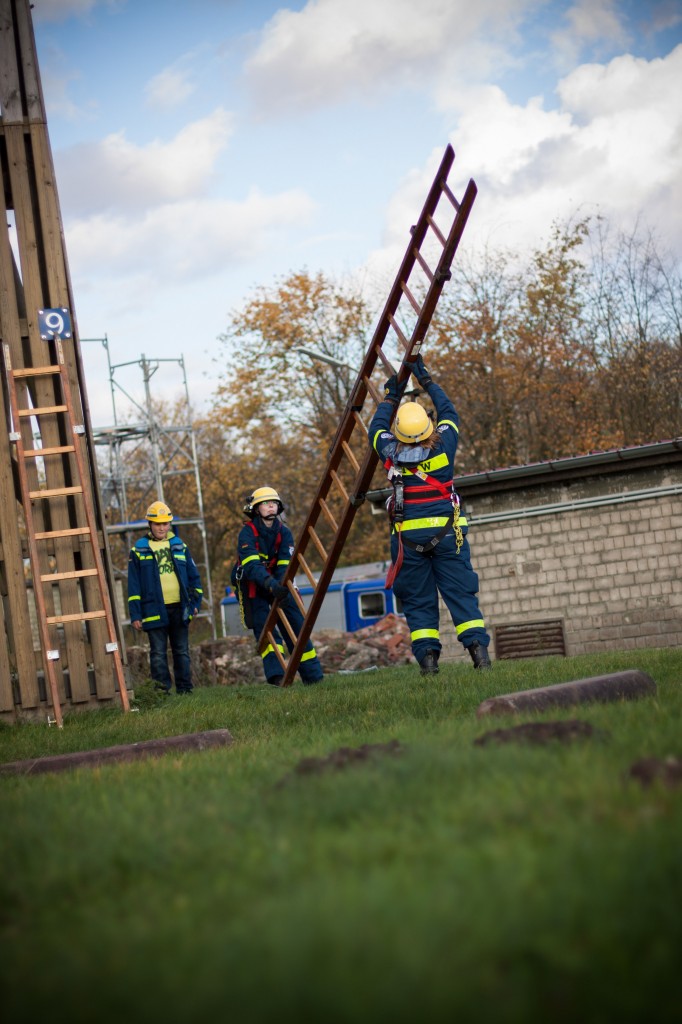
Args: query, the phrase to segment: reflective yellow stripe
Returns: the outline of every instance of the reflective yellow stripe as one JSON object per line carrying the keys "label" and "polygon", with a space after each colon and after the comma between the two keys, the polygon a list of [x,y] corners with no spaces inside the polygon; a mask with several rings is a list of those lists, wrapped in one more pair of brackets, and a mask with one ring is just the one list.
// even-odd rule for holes
{"label": "reflective yellow stripe", "polygon": [[290,563],[290,559],[281,559],[277,561],[276,565],[279,566],[289,565]]}
{"label": "reflective yellow stripe", "polygon": [[457,433],[459,432],[458,427],[453,421],[444,419],[437,422],[437,427],[439,427],[443,424],[451,425]]}
{"label": "reflective yellow stripe", "polygon": [[471,620],[456,626],[456,630],[457,636],[470,629],[477,628],[484,628],[485,624],[483,619],[476,620]]}
{"label": "reflective yellow stripe", "polygon": [[[449,465],[449,459],[447,454],[443,452],[430,459],[422,461],[418,467],[420,471],[429,474],[438,469],[445,467]],[[409,470],[405,470],[405,475],[414,475],[413,471]]]}
{"label": "reflective yellow stripe", "polygon": [[302,662],[313,659],[317,656],[314,647],[310,651],[303,654],[300,660]]}
{"label": "reflective yellow stripe", "polygon": [[137,601],[141,600],[141,596],[139,595],[129,595],[128,600],[129,603],[133,601]]}
{"label": "reflective yellow stripe", "polygon": [[242,565],[245,565],[252,561],[257,561],[261,557],[258,554],[250,556],[243,560]]}
{"label": "reflective yellow stripe", "polygon": [[373,440],[372,443],[373,448],[376,450],[376,448],[377,440],[380,435],[380,434],[384,432],[384,428],[383,428],[379,430],[378,430],[375,435]]}
{"label": "reflective yellow stripe", "polygon": [[444,517],[429,517],[418,519],[413,519],[407,520],[401,523],[395,523],[395,528],[396,532],[407,531],[419,529],[438,528],[447,525],[449,517]]}
{"label": "reflective yellow stripe", "polygon": [[155,616],[150,616],[142,619],[142,621],[145,622],[159,621],[160,619],[160,615],[153,615]]}
{"label": "reflective yellow stripe", "polygon": [[410,637],[412,642],[421,639],[439,639],[439,629],[419,629],[411,632]]}
{"label": "reflective yellow stripe", "polygon": [[[266,656],[271,653],[274,653],[274,649],[272,645],[268,645],[268,646],[262,653],[262,657],[264,660]],[[284,653],[284,647],[280,643],[276,645],[278,651],[283,655]]]}

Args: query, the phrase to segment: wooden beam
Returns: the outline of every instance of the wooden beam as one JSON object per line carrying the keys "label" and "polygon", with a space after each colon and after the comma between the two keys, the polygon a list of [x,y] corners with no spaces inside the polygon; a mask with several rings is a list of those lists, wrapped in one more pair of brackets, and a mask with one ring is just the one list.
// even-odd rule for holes
{"label": "wooden beam", "polygon": [[61,772],[81,767],[98,767],[106,764],[130,762],[152,757],[158,757],[168,753],[197,752],[220,747],[230,746],[233,742],[233,737],[226,728],[113,746],[93,750],[74,752],[0,764],[0,775],[28,775]]}
{"label": "wooden beam", "polygon": [[657,694],[655,681],[646,673],[635,669],[575,681],[506,694],[483,701],[477,709],[477,717],[515,714],[522,711],[543,711],[548,708],[571,706],[594,702],[611,702],[619,700],[632,700]]}

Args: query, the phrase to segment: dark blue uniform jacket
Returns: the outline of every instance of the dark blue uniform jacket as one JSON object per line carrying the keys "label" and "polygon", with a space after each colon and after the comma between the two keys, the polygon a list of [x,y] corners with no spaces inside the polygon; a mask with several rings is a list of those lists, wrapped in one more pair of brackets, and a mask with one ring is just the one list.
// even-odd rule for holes
{"label": "dark blue uniform jacket", "polygon": [[[128,598],[130,621],[141,621],[144,631],[169,625],[156,557],[149,544],[149,537],[145,536],[137,541],[130,553],[128,565]],[[180,587],[181,603],[184,621],[190,621],[195,609],[199,610],[203,595],[199,572],[187,546],[182,539],[170,531],[168,535],[171,556]]]}

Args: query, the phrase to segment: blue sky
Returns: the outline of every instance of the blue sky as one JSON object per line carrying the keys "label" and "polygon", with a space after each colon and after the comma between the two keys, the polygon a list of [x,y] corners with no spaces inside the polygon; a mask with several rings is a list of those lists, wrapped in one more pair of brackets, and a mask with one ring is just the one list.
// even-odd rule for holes
{"label": "blue sky", "polygon": [[[385,296],[447,142],[458,155],[450,180],[457,195],[473,176],[480,190],[461,245],[473,251],[487,244],[523,250],[544,244],[553,221],[577,213],[604,213],[614,225],[630,230],[639,216],[678,257],[682,249],[682,0],[579,0],[575,3],[521,0],[291,0],[287,7],[263,0],[34,0],[34,27],[81,338],[108,336],[112,363],[135,365],[117,375],[134,397],[143,397],[137,359],[186,359],[191,400],[198,414],[206,411],[212,388],[212,362],[230,313],[261,287],[303,267],[341,278],[357,274]],[[83,344],[88,392],[94,425],[113,422],[104,347]],[[179,390],[180,372],[172,362],[159,369],[154,393]]]}

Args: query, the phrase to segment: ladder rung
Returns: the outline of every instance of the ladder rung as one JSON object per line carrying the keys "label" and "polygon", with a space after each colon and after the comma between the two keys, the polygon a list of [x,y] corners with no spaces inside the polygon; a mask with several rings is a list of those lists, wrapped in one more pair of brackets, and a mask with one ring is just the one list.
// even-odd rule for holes
{"label": "ladder rung", "polygon": [[447,197],[455,208],[458,212],[460,208],[460,204],[450,189],[447,183],[443,183],[442,191]]}
{"label": "ladder rung", "polygon": [[43,499],[71,494],[83,493],[83,490],[81,486],[73,486],[60,488],[39,490],[29,492],[29,497],[37,499]]}
{"label": "ladder rung", "polygon": [[423,257],[418,249],[414,249],[414,255],[416,259],[429,281],[433,283],[434,275],[426,261]]}
{"label": "ladder rung", "polygon": [[[332,529],[335,533],[339,533],[339,527],[334,518],[326,502],[323,498],[319,498],[319,504],[321,509]],[[357,465],[356,470],[357,472]]]}
{"label": "ladder rung", "polygon": [[359,471],[360,467],[358,462],[350,446],[346,440],[342,440],[342,446],[345,453],[348,459],[356,473]]}
{"label": "ladder rung", "polygon": [[37,416],[45,414],[52,414],[67,411],[67,405],[57,405],[59,406],[43,407],[39,407],[28,409],[18,409],[18,416],[24,418],[33,416]]}
{"label": "ladder rung", "polygon": [[48,573],[40,576],[41,582],[55,582],[59,580],[72,579],[89,576],[94,576],[98,574],[98,570],[95,568],[89,568],[89,569],[55,573]]}
{"label": "ladder rung", "polygon": [[447,241],[445,237],[440,230],[438,226],[434,220],[432,216],[427,214],[427,220],[430,226],[443,247],[445,247]]}
{"label": "ladder rung", "polygon": [[383,395],[379,391],[368,376],[363,379],[366,386],[374,402],[379,405],[383,399]]}
{"label": "ladder rung", "polygon": [[22,368],[13,370],[12,373],[15,378],[22,378],[42,375],[60,373],[60,365],[48,365],[50,366]]}
{"label": "ladder rung", "polygon": [[410,343],[401,329],[394,317],[389,313],[387,317],[398,338],[406,349],[410,347]]}
{"label": "ladder rung", "polygon": [[68,445],[66,446],[61,446],[36,449],[24,450],[23,454],[25,458],[34,457],[38,457],[62,453],[75,452],[75,446]]}
{"label": "ladder rung", "polygon": [[52,538],[58,538],[70,536],[85,535],[89,534],[91,532],[87,526],[82,528],[76,528],[59,530],[36,533],[35,536],[36,540],[40,540]]}
{"label": "ladder rung", "polygon": [[350,501],[349,500],[349,496],[347,491],[341,479],[337,473],[334,469],[330,469],[330,474],[332,478],[336,484],[346,502]]}
{"label": "ladder rung", "polygon": [[378,347],[375,350],[377,355],[380,359],[389,375],[393,375],[397,372],[388,358],[384,352],[382,348]]}
{"label": "ladder rung", "polygon": [[401,281],[400,285],[403,292],[405,294],[417,315],[420,315],[422,310],[421,307],[413,295],[405,281]]}
{"label": "ladder rung", "polygon": [[327,553],[321,541],[312,525],[308,526],[308,532],[323,561],[326,563],[328,559]]}
{"label": "ladder rung", "polygon": [[305,559],[302,554],[299,554],[299,562],[314,591],[317,585],[313,574]]}
{"label": "ladder rung", "polygon": [[353,415],[356,423],[364,433],[364,437],[369,438],[368,429],[358,412],[354,411]]}
{"label": "ladder rung", "polygon": [[89,620],[98,618],[102,618],[106,616],[106,610],[99,610],[97,611],[60,615],[47,617],[45,621],[49,624],[53,624],[74,621],[78,621]]}

